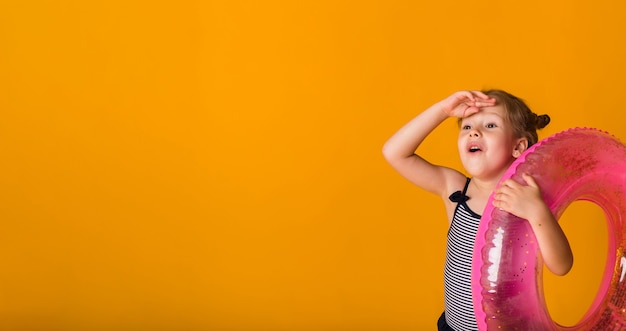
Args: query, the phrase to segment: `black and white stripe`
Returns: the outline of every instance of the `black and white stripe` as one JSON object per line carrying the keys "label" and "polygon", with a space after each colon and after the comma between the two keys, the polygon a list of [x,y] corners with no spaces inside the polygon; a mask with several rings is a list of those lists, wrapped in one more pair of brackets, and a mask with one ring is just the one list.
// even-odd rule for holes
{"label": "black and white stripe", "polygon": [[460,202],[455,211],[448,235],[445,267],[444,275],[445,314],[447,322],[454,330],[461,331],[465,331],[478,330],[472,299],[471,277],[472,257],[476,234],[480,220],[480,216],[469,209],[465,202]]}

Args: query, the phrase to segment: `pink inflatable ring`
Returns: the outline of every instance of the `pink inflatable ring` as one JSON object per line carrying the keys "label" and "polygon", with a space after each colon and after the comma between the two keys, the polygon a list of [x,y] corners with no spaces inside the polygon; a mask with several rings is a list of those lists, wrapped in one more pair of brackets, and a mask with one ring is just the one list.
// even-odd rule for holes
{"label": "pink inflatable ring", "polygon": [[593,202],[604,210],[608,229],[608,257],[599,290],[590,308],[578,324],[567,328],[552,321],[546,307],[542,284],[543,265],[533,232],[528,222],[492,207],[493,194],[489,200],[478,229],[473,257],[472,274],[473,299],[479,330],[521,330],[525,331],[570,330],[626,330],[626,260],[624,249],[626,245],[626,187],[626,147],[616,138],[603,131],[587,128],[577,128],[558,133],[535,144],[519,157],[503,176],[502,180],[510,178],[524,184],[521,174],[527,173],[533,176],[540,187],[545,201],[557,219],[573,201],[582,200]]}

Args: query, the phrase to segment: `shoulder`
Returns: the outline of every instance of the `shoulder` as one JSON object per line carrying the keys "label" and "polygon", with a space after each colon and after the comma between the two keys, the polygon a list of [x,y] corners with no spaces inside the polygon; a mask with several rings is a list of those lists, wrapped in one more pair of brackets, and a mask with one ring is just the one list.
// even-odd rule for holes
{"label": "shoulder", "polygon": [[454,212],[458,203],[450,200],[450,196],[456,192],[461,192],[463,191],[468,180],[468,177],[464,174],[457,171],[453,169],[448,169],[451,171],[443,170],[447,173],[443,176],[446,178],[445,184],[440,192],[440,196],[444,204],[449,224],[451,222]]}
{"label": "shoulder", "polygon": [[440,196],[446,201],[450,195],[457,191],[462,191],[465,187],[468,180],[468,177],[464,174],[454,169],[442,167],[442,176],[445,180],[442,182],[445,184],[441,187]]}

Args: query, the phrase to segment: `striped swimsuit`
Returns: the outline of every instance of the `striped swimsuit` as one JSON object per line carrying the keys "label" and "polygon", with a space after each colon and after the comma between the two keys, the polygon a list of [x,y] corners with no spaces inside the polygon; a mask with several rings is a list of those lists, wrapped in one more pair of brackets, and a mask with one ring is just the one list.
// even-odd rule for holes
{"label": "striped swimsuit", "polygon": [[465,195],[471,178],[467,178],[463,192],[457,191],[450,196],[450,200],[458,203],[454,213],[448,234],[446,257],[444,272],[445,319],[450,327],[457,331],[469,331],[478,329],[473,307],[471,281],[471,269],[473,249],[481,215],[476,214],[467,206],[466,201],[470,198]]}

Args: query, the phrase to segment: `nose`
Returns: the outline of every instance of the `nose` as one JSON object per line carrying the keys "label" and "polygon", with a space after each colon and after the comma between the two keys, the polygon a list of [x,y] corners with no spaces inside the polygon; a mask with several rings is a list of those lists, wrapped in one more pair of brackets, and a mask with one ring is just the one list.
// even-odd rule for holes
{"label": "nose", "polygon": [[480,136],[480,132],[478,130],[474,129],[473,129],[469,132],[469,136],[474,138],[478,138]]}

